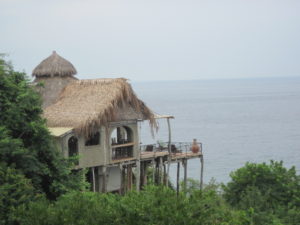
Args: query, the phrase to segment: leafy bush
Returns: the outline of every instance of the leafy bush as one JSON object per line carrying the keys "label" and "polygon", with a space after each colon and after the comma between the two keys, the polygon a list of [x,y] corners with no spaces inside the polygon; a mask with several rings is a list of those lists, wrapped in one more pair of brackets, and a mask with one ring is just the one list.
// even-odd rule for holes
{"label": "leafy bush", "polygon": [[44,200],[31,203],[28,210],[20,209],[19,216],[21,224],[35,225],[36,224],[50,224],[54,225],[71,224],[77,225],[86,224],[128,224],[132,225],[155,224],[159,225],[172,224],[205,224],[209,225],[214,224],[249,224],[248,219],[245,213],[229,209],[224,202],[216,192],[212,190],[208,191],[196,191],[189,197],[182,193],[178,196],[174,190],[165,187],[151,186],[147,186],[142,192],[129,192],[124,196],[86,192],[85,193],[75,192],[62,196],[55,203],[50,203]]}
{"label": "leafy bush", "polygon": [[225,199],[235,208],[245,210],[250,210],[254,211],[251,215],[254,224],[300,224],[299,215],[300,217],[300,176],[296,174],[295,168],[287,169],[284,167],[282,162],[271,161],[270,164],[263,163],[259,164],[252,163],[248,163],[243,167],[230,174],[232,180],[226,185],[223,186]]}

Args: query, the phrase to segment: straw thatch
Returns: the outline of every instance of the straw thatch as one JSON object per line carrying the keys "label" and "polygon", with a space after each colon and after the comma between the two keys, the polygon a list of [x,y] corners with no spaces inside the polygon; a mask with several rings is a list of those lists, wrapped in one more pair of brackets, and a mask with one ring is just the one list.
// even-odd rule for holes
{"label": "straw thatch", "polygon": [[81,134],[87,137],[97,130],[100,126],[104,126],[108,127],[109,122],[113,122],[125,120],[138,119],[148,119],[152,128],[156,127],[156,123],[153,112],[140,100],[137,97],[133,91],[131,85],[123,78],[119,78],[117,79],[106,79],[84,80],[78,80],[67,85],[60,95],[59,99],[55,104],[51,105],[45,109],[44,113],[48,126],[53,127],[73,127],[76,133]]}
{"label": "straw thatch", "polygon": [[72,76],[76,74],[77,72],[74,66],[68,61],[62,57],[58,55],[54,50],[52,54],[52,55],[45,59],[33,70],[32,75],[38,77],[49,77],[58,76],[62,77],[67,76]]}

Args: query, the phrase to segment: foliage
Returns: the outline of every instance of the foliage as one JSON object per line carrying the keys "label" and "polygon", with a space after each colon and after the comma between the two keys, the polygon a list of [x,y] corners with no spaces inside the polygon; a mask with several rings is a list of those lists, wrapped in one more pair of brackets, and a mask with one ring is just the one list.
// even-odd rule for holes
{"label": "foliage", "polygon": [[245,210],[252,211],[251,216],[254,224],[300,224],[300,176],[296,174],[295,168],[287,169],[284,167],[282,162],[271,161],[270,164],[263,163],[259,164],[252,163],[248,163],[243,167],[230,174],[232,180],[226,185],[223,186],[225,199],[235,208]]}
{"label": "foliage", "polygon": [[196,191],[189,197],[182,193],[178,196],[172,189],[164,187],[152,186],[147,186],[142,192],[130,192],[124,196],[109,194],[102,194],[87,192],[83,193],[75,192],[65,195],[60,198],[54,203],[50,203],[44,200],[35,202],[30,204],[29,210],[21,209],[18,214],[21,223],[26,225],[45,224],[75,224],[128,224],[132,225],[155,224],[159,225],[170,224],[208,224],[206,225],[215,224],[249,224],[245,214],[238,211],[230,210],[216,192],[212,190],[208,191]]}
{"label": "foliage", "polygon": [[0,199],[0,224],[12,224],[14,220],[14,215],[16,210],[19,205],[25,204],[35,199],[36,197],[33,193],[33,188],[31,184],[30,180],[26,179],[20,172],[12,168],[8,167],[2,162],[0,165],[0,194],[1,192]]}
{"label": "foliage", "polygon": [[5,163],[7,167],[14,168],[20,173],[24,174],[26,178],[30,179],[36,193],[45,193],[49,199],[54,199],[70,190],[80,190],[82,187],[81,176],[72,173],[70,163],[61,156],[54,145],[51,137],[46,127],[44,119],[41,116],[42,111],[41,106],[41,101],[39,96],[30,86],[29,81],[24,73],[14,71],[11,65],[7,63],[4,59],[0,57],[0,161]]}

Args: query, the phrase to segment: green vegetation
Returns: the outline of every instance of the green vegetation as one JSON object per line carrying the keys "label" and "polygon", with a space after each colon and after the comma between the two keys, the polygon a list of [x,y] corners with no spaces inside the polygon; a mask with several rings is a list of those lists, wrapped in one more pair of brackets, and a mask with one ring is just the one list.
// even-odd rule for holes
{"label": "green vegetation", "polygon": [[286,169],[281,162],[274,162],[258,164],[248,163],[243,167],[231,173],[231,180],[228,184],[220,185],[212,182],[201,191],[197,181],[189,179],[187,188],[178,195],[172,187],[152,186],[146,186],[143,191],[139,192],[132,191],[124,195],[92,193],[84,190],[85,185],[82,181],[82,175],[71,171],[72,163],[63,158],[53,145],[49,133],[41,116],[40,100],[37,94],[31,89],[24,73],[15,72],[12,67],[0,57],[0,224],[24,224],[32,225],[43,224],[47,225],[116,224],[140,225],[145,224],[160,224],[247,225],[300,225],[300,176],[296,174],[295,168]]}
{"label": "green vegetation", "polygon": [[1,189],[0,206],[1,210],[0,215],[0,220],[3,224],[7,224],[11,219],[11,213],[16,206],[34,199],[39,196],[44,195],[49,199],[53,200],[71,190],[81,190],[84,185],[80,174],[75,174],[71,172],[71,163],[63,158],[54,146],[50,135],[41,116],[42,110],[39,95],[32,90],[24,73],[15,72],[10,64],[0,57],[0,172],[0,181]]}
{"label": "green vegetation", "polygon": [[265,163],[258,164],[252,163],[248,163],[243,167],[230,174],[232,180],[227,185],[223,185],[225,200],[232,206],[237,209],[250,211],[253,224],[263,225],[268,224],[300,224],[300,176],[296,174],[295,168],[287,169],[284,167],[282,162],[277,162],[271,161],[269,165]]}

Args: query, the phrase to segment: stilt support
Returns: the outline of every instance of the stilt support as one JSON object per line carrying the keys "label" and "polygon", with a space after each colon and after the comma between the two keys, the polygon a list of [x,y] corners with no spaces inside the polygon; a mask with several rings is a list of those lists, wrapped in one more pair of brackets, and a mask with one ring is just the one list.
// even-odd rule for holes
{"label": "stilt support", "polygon": [[202,191],[203,187],[203,171],[204,163],[203,154],[200,158],[201,165],[200,178],[200,188]]}
{"label": "stilt support", "polygon": [[176,191],[177,189],[177,196],[179,193],[179,186],[180,172],[180,162],[177,162],[177,186]]}
{"label": "stilt support", "polygon": [[187,188],[187,159],[185,159],[183,160],[184,174],[184,192],[186,192]]}

